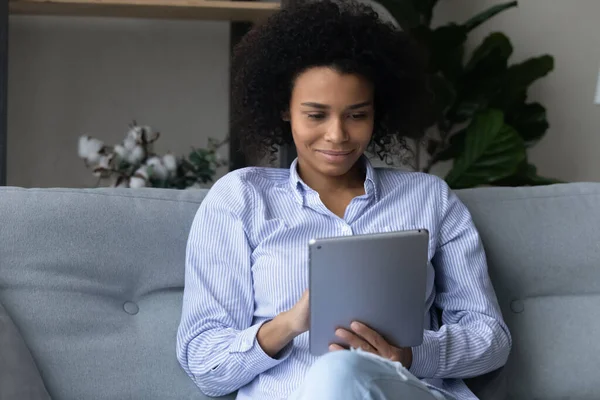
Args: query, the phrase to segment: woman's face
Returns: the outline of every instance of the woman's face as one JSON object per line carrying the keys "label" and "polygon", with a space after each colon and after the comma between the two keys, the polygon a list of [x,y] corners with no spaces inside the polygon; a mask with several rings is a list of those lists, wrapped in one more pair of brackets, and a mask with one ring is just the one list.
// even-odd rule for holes
{"label": "woman's face", "polygon": [[293,87],[288,116],[290,120],[292,133],[298,155],[299,164],[302,172],[330,177],[337,177],[348,173],[366,149],[372,137],[374,124],[374,90],[372,84],[366,79],[358,75],[342,74],[328,67],[316,67],[307,70],[298,76]]}

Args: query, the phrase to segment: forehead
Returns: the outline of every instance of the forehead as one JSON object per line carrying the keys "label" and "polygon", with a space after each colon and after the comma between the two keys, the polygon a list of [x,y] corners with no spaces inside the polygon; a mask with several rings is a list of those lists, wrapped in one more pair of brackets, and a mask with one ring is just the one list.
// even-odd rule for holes
{"label": "forehead", "polygon": [[292,103],[297,102],[303,102],[307,101],[330,105],[348,105],[371,100],[373,95],[373,88],[371,82],[362,76],[355,74],[343,74],[333,69],[326,67],[315,67],[307,70],[300,74],[295,80],[292,93]]}

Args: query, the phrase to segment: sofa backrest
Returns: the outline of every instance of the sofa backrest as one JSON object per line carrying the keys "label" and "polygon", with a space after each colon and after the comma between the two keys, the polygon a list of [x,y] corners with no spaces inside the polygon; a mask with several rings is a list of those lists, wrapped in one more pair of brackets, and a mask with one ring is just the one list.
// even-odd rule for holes
{"label": "sofa backrest", "polygon": [[[14,319],[31,351],[51,396],[59,400],[158,399],[205,399],[179,366],[175,357],[175,338],[180,312],[184,273],[185,246],[190,225],[205,192],[147,189],[36,189],[0,188],[0,301]],[[509,363],[502,373],[507,382],[509,399],[520,400],[568,398],[574,400],[600,398],[600,389],[594,379],[600,369],[600,344],[593,333],[600,331],[600,184],[569,184],[535,188],[488,188],[460,191],[459,195],[471,211],[486,248],[492,278],[506,319],[513,334],[514,344]]]}
{"label": "sofa backrest", "polygon": [[506,319],[513,335],[513,347],[509,362],[503,372],[508,386],[508,399],[520,400],[567,399],[573,400],[600,399],[600,386],[596,380],[600,373],[600,343],[595,335],[600,331],[600,183],[576,183],[533,188],[490,188],[461,191],[459,195],[470,210],[484,242],[488,258],[490,274]]}
{"label": "sofa backrest", "polygon": [[90,190],[1,188],[0,193],[0,300],[20,330],[33,355],[50,395],[56,400],[173,399],[206,399],[180,367],[175,355],[176,332],[180,317],[184,270],[185,246],[192,219],[205,193],[201,191],[135,190],[94,189]]}

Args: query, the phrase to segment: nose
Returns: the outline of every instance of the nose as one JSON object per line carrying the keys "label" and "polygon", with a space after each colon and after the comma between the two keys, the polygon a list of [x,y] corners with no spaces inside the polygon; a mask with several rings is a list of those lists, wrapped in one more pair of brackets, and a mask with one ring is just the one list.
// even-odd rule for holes
{"label": "nose", "polygon": [[329,126],[327,128],[326,134],[324,138],[327,141],[333,143],[341,143],[345,142],[349,139],[342,119],[338,117],[339,118],[331,118]]}

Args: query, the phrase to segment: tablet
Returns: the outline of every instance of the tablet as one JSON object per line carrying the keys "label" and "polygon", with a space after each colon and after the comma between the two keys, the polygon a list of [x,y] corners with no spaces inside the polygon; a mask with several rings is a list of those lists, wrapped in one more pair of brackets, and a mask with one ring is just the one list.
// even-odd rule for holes
{"label": "tablet", "polygon": [[309,244],[309,295],[310,318],[309,341],[310,352],[314,355],[321,355],[329,351],[328,346],[333,343],[345,345],[334,333],[338,327],[349,329],[350,323],[355,320],[364,323],[378,332],[391,344],[397,347],[412,347],[422,344],[424,330],[429,232],[424,229],[414,230],[329,238],[311,240]]}

